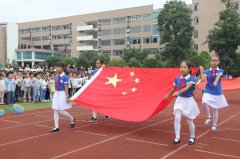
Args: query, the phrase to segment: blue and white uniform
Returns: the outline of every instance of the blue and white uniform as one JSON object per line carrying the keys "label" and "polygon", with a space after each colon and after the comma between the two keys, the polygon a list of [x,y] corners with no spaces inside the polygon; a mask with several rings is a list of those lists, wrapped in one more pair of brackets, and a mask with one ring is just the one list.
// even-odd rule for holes
{"label": "blue and white uniform", "polygon": [[224,70],[218,68],[216,69],[216,73],[214,73],[212,81],[211,82],[212,70],[213,72],[212,68],[205,70],[205,74],[207,78],[207,83],[204,92],[202,100],[203,105],[204,104],[206,104],[212,107],[213,108],[217,109],[225,107],[229,106],[228,105],[228,104],[225,97],[222,92],[221,80],[220,78],[219,82],[218,82],[216,87],[212,85],[214,84],[213,83],[216,79],[219,74],[222,74],[223,76]]}
{"label": "blue and white uniform", "polygon": [[60,83],[59,90],[56,90],[57,86],[56,87],[57,83],[58,75],[56,75],[54,79],[55,85],[55,91],[53,97],[52,105],[52,109],[57,110],[64,110],[68,109],[72,107],[71,103],[67,103],[66,100],[67,98],[65,90],[65,86],[63,85],[68,84],[69,84],[69,80],[67,75],[63,72],[60,76]]}
{"label": "blue and white uniform", "polygon": [[[182,112],[182,116],[183,115],[190,119],[195,119],[200,113],[198,106],[196,102],[193,97],[194,87],[193,85],[188,91],[178,96],[174,105],[174,115],[178,109],[179,110]],[[182,79],[185,78],[184,88],[190,83],[194,84],[195,86],[196,79],[195,77],[191,77],[190,74],[185,77],[181,76],[180,76],[176,78],[173,84],[180,90],[181,88]]]}

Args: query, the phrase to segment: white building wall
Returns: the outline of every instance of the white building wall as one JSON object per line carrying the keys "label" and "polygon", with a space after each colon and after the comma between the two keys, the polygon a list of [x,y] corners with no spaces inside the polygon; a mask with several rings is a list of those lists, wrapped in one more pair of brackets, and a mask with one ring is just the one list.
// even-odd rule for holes
{"label": "white building wall", "polygon": [[14,50],[18,49],[18,24],[14,23],[7,23],[6,29],[7,39],[7,62],[9,59],[9,63],[12,63],[12,60],[16,60],[17,56],[16,58],[16,51]]}

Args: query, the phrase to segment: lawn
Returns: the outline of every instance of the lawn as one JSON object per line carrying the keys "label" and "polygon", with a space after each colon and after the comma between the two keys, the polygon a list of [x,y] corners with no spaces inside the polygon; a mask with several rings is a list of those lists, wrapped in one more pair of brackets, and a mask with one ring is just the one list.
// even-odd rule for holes
{"label": "lawn", "polygon": [[[25,111],[34,110],[46,108],[50,108],[51,106],[51,102],[41,103],[36,104],[28,103],[19,102],[18,104],[24,107]],[[13,108],[12,106],[4,105],[2,106],[0,106],[0,110],[1,109],[5,110],[6,113],[11,113],[13,112]]]}

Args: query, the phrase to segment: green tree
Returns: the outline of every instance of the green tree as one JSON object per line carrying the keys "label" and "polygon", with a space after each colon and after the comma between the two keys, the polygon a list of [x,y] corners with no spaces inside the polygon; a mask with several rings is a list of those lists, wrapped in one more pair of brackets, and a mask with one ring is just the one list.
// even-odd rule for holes
{"label": "green tree", "polygon": [[129,49],[124,49],[124,52],[122,57],[127,63],[133,58],[135,59],[141,64],[145,58],[146,59],[148,56],[148,52],[145,50],[141,50],[141,48],[131,48]]}
{"label": "green tree", "polygon": [[140,67],[141,63],[139,62],[140,61],[135,58],[131,58],[128,62],[127,65],[130,67]]}
{"label": "green tree", "polygon": [[76,63],[77,67],[81,66],[85,66],[83,67],[87,68],[89,67],[89,62],[87,58],[84,54],[82,54],[77,58]]}
{"label": "green tree", "polygon": [[173,1],[169,1],[165,4],[158,17],[158,23],[160,35],[161,38],[160,41],[161,44],[165,45],[165,46],[162,52],[162,56],[163,60],[171,60],[171,65],[176,66],[174,67],[178,66],[181,61],[182,60],[186,58],[189,50],[192,46],[193,43],[192,40],[193,31],[194,29],[192,25],[192,20],[191,18],[192,14],[192,10],[187,7],[186,3],[182,1],[172,0]]}
{"label": "green tree", "polygon": [[53,66],[58,62],[64,61],[63,60],[63,58],[58,56],[55,56],[51,57],[47,59],[46,60],[44,66],[46,65],[46,62],[49,67]]}
{"label": "green tree", "polygon": [[63,60],[64,64],[66,65],[70,64],[71,65],[76,64],[77,59],[74,57],[65,57]]}
{"label": "green tree", "polygon": [[235,61],[234,59],[236,56],[236,51],[238,47],[240,44],[240,17],[236,10],[232,5],[230,0],[222,0],[223,3],[225,3],[225,10],[221,11],[219,14],[219,20],[215,25],[214,29],[209,32],[208,39],[209,50],[211,51],[215,51],[219,54],[221,62],[221,66],[228,72],[230,67],[231,69],[233,65],[234,66]]}
{"label": "green tree", "polygon": [[162,67],[162,66],[159,60],[155,58],[151,57],[146,59],[143,61],[142,67],[147,68],[157,68]]}
{"label": "green tree", "polygon": [[118,67],[122,67],[126,65],[125,61],[122,59],[114,59],[110,60],[110,62],[108,64],[108,66]]}

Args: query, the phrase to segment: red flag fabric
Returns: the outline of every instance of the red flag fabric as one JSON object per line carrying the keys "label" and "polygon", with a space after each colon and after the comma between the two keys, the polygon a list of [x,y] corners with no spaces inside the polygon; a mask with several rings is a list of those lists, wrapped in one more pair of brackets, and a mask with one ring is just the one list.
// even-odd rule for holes
{"label": "red flag fabric", "polygon": [[[240,76],[239,78],[227,79],[221,79],[222,89],[224,91],[230,91],[240,89]],[[198,83],[198,87],[203,90],[205,89],[206,83],[207,81],[205,80],[204,82],[200,82]]]}
{"label": "red flag fabric", "polygon": [[[173,98],[172,95],[168,100],[164,100],[164,98],[173,86],[174,79],[180,74],[179,68],[155,68],[157,69],[149,68],[116,68],[102,67],[91,79],[89,83],[85,84],[83,88],[78,91],[71,99],[80,106],[86,107],[96,111],[102,114],[107,115],[113,118],[128,121],[143,121],[155,115],[165,108]],[[192,70],[192,74],[196,74],[198,68]]]}

